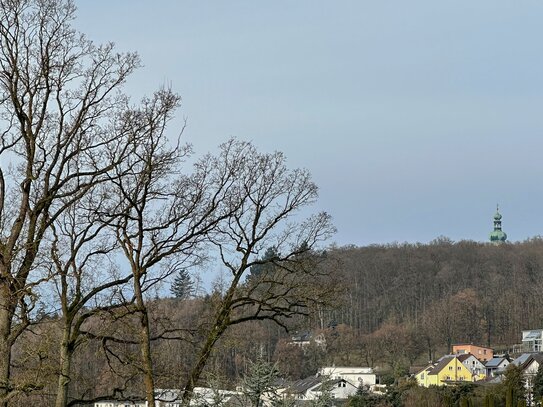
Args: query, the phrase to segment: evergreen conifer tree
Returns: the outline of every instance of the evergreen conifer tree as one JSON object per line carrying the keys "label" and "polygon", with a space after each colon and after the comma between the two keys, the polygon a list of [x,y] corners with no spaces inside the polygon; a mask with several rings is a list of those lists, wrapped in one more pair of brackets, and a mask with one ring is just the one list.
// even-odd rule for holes
{"label": "evergreen conifer tree", "polygon": [[274,386],[273,388],[274,383],[279,376],[279,372],[276,365],[265,361],[261,356],[254,362],[249,364],[248,370],[243,379],[242,384],[245,396],[249,399],[253,407],[261,407],[263,404],[262,397],[266,392],[273,396]]}
{"label": "evergreen conifer tree", "polygon": [[518,400],[525,399],[526,391],[525,384],[525,380],[522,373],[521,368],[513,364],[510,364],[506,369],[504,375],[504,384],[506,391],[506,405],[512,407],[516,406]]}
{"label": "evergreen conifer tree", "polygon": [[176,298],[181,299],[186,299],[193,295],[194,291],[194,283],[190,275],[186,269],[181,269],[178,274],[175,278],[171,286],[171,292]]}
{"label": "evergreen conifer tree", "polygon": [[533,399],[540,403],[543,398],[543,364],[542,362],[539,366],[538,370],[533,380]]}

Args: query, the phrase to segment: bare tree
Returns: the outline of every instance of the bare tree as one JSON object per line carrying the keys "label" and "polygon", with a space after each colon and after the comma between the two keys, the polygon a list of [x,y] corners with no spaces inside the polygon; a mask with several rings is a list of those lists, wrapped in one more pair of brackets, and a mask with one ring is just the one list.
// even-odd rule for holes
{"label": "bare tree", "polygon": [[126,78],[139,64],[136,54],[118,54],[111,44],[97,46],[70,27],[75,8],[72,0],[0,0],[0,158],[2,162],[0,173],[0,397],[4,404],[20,390],[10,379],[11,350],[14,343],[30,322],[29,313],[32,303],[29,294],[39,279],[33,268],[42,241],[54,221],[73,203],[85,196],[93,186],[110,179],[112,170],[128,155],[128,133],[114,124],[126,105],[126,99],[119,91]]}
{"label": "bare tree", "polygon": [[135,147],[131,155],[120,169],[123,173],[113,180],[117,187],[119,202],[115,213],[116,219],[114,226],[117,238],[134,277],[133,286],[136,307],[139,314],[139,334],[141,349],[141,364],[144,375],[145,391],[148,404],[154,407],[154,381],[149,317],[143,293],[150,287],[188,265],[197,263],[203,255],[199,249],[219,223],[230,216],[239,204],[232,188],[238,176],[238,169],[244,158],[239,151],[226,157],[224,161],[208,156],[198,161],[192,174],[184,175],[181,171],[182,161],[189,149],[178,144],[170,144],[165,134],[166,125],[178,103],[178,97],[165,89],[143,103],[142,109],[131,113],[127,122],[136,134],[135,138],[146,140]]}
{"label": "bare tree", "polygon": [[[316,200],[317,188],[306,170],[288,170],[282,153],[260,154],[252,144],[231,140],[221,146],[219,162],[227,162],[231,155],[244,157],[243,166],[239,168],[230,195],[240,201],[234,205],[235,211],[219,223],[209,236],[229,274],[229,278],[197,360],[184,387],[183,402],[187,404],[216,343],[230,326],[252,320],[272,320],[283,325],[282,319],[307,312],[310,304],[325,299],[319,295],[333,288],[325,284],[318,284],[319,278],[328,273],[316,266],[315,261],[319,256],[310,255],[311,250],[317,247],[318,243],[328,238],[335,231],[327,214],[321,213],[299,221],[300,212]],[[252,266],[271,262],[275,267],[269,267],[245,285],[244,280]],[[275,247],[277,255],[269,258],[258,258],[268,247]],[[310,290],[316,286],[320,288],[321,292]]]}
{"label": "bare tree", "polygon": [[122,274],[117,271],[110,258],[117,247],[116,242],[106,228],[107,224],[100,222],[100,212],[105,210],[104,206],[107,201],[107,191],[103,188],[96,188],[79,201],[73,203],[52,225],[52,231],[50,257],[52,262],[51,273],[60,305],[62,339],[59,345],[60,350],[58,386],[56,398],[56,407],[67,406],[69,385],[74,379],[72,369],[73,356],[77,349],[87,338],[88,334],[83,326],[88,319],[104,311],[127,305],[122,295],[118,295],[124,286],[132,279],[133,275],[129,272]]}

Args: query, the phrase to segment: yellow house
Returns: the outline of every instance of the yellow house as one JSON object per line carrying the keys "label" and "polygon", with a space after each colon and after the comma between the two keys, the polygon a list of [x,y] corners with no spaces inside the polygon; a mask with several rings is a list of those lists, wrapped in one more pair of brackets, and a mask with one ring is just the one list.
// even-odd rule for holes
{"label": "yellow house", "polygon": [[433,369],[435,366],[434,364],[430,364],[423,369],[421,370],[417,373],[415,375],[417,382],[420,386],[429,387],[430,385],[428,375]]}
{"label": "yellow house", "polygon": [[459,360],[457,356],[449,355],[449,356],[442,357],[436,365],[430,365],[418,372],[415,376],[419,385],[426,387],[433,385],[438,386],[461,383],[462,382],[471,382],[475,381],[479,378],[470,372],[470,370]]}

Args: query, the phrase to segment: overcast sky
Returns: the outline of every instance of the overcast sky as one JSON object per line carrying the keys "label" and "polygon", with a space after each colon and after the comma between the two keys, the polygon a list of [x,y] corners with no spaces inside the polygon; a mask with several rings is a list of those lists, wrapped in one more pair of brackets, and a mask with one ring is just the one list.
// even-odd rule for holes
{"label": "overcast sky", "polygon": [[290,166],[309,168],[320,188],[320,197],[315,209],[330,212],[339,231],[334,240],[338,245],[398,242],[427,242],[439,236],[487,241],[497,202],[503,215],[503,230],[515,241],[543,234],[543,23],[543,2],[537,0],[517,2],[493,0],[419,1],[335,1],[299,0],[281,1],[77,0],[78,14],[75,26],[97,43],[113,41],[120,51],[137,51],[145,64],[128,84],[127,90],[136,100],[166,83],[181,95],[184,103],[178,115],[189,120],[184,140],[193,144],[197,153],[206,153],[231,136],[252,141],[263,151],[283,150]]}

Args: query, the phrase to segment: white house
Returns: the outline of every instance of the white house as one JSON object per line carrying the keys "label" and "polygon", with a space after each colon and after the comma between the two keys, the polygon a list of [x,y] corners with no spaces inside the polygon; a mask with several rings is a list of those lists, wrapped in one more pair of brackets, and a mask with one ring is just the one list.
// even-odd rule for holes
{"label": "white house", "polygon": [[374,373],[372,368],[368,367],[334,367],[324,367],[319,370],[319,374],[321,375],[330,377],[332,379],[344,379],[346,380],[356,387],[363,385],[368,386],[372,386],[376,384],[376,376]]}
{"label": "white house", "polygon": [[355,395],[358,389],[358,388],[348,381],[344,379],[337,379],[333,380],[325,381],[318,386],[310,390],[311,399],[317,399],[325,391],[330,392],[332,398],[336,399],[345,400],[349,397]]}
{"label": "white house", "polygon": [[[194,387],[194,395],[191,401],[191,406],[208,405],[214,405],[218,406],[227,403],[232,397],[240,394],[240,393],[233,391],[214,389],[203,387]],[[156,407],[181,407],[181,391],[176,389],[155,389],[155,403]],[[122,401],[106,400],[104,401],[94,403],[94,407],[147,407],[147,401]]]}
{"label": "white house", "polygon": [[124,401],[106,400],[102,400],[104,401],[96,402],[94,403],[94,407],[146,407],[147,403],[143,401]]}
{"label": "white house", "polygon": [[504,371],[506,367],[510,364],[510,360],[505,357],[494,357],[485,363],[486,377],[493,377],[500,373]]}
{"label": "white house", "polygon": [[332,379],[326,376],[313,376],[294,382],[283,394],[283,398],[292,398],[296,400],[305,401],[318,399],[325,391],[329,392],[332,398],[337,399],[346,399],[356,393],[358,387],[344,379]]}
{"label": "white house", "polygon": [[533,330],[522,330],[522,340],[523,350],[526,352],[539,352],[543,351],[543,329],[537,329]]}
{"label": "white house", "polygon": [[480,376],[486,376],[486,368],[484,364],[472,354],[468,353],[469,354],[463,354],[456,356],[462,363],[472,374]]}

